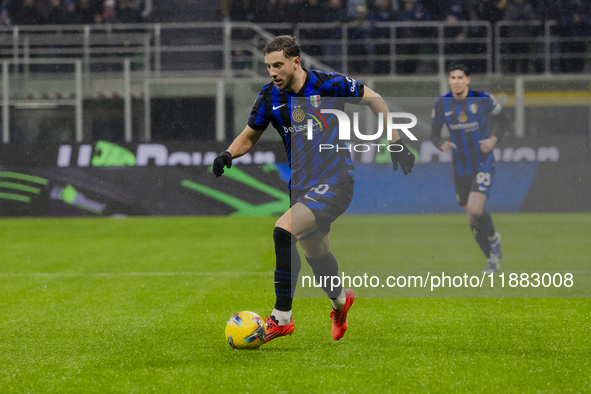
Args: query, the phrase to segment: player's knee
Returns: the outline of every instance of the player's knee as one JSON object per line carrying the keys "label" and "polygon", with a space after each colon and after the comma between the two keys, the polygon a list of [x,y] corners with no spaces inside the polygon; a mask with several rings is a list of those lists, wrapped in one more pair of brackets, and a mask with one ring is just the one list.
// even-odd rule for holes
{"label": "player's knee", "polygon": [[315,256],[321,257],[324,256],[328,255],[330,252],[330,248],[326,245],[322,243],[320,243],[315,249]]}
{"label": "player's knee", "polygon": [[291,224],[288,218],[284,217],[286,216],[284,215],[277,220],[275,224],[275,228],[278,228],[287,229],[285,230],[291,232]]}
{"label": "player's knee", "polygon": [[313,259],[318,258],[324,257],[330,253],[330,249],[329,244],[324,237],[320,238],[321,237],[313,237],[306,240],[302,240],[300,243],[302,247],[305,251],[306,256]]}
{"label": "player's knee", "polygon": [[471,222],[477,223],[479,218],[483,212],[482,208],[480,207],[472,207],[468,205],[466,209],[466,212],[468,216],[470,222],[473,223]]}
{"label": "player's knee", "polygon": [[312,247],[304,248],[305,252],[305,254],[308,258],[315,259],[321,258],[329,254],[330,253],[330,249],[326,247],[318,246],[320,247]]}

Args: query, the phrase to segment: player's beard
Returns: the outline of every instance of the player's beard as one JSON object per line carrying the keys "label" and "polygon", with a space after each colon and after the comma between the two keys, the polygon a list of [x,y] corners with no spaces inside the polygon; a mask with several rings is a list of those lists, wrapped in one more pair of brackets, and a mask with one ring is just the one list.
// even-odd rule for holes
{"label": "player's beard", "polygon": [[280,89],[284,90],[290,88],[291,88],[294,83],[295,77],[295,72],[290,75],[286,75],[282,80],[283,83],[281,84],[284,85]]}

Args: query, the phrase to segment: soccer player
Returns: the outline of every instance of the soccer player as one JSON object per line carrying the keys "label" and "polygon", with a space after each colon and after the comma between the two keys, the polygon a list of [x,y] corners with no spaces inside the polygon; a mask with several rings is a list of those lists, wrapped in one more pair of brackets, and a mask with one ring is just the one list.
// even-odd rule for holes
{"label": "soccer player", "polygon": [[[484,205],[489,194],[494,179],[495,165],[493,149],[508,127],[508,118],[495,98],[487,92],[474,91],[469,88],[470,80],[470,69],[462,64],[453,64],[448,70],[448,81],[452,91],[436,100],[432,113],[432,123],[431,140],[436,147],[445,152],[452,152],[457,200],[467,213],[469,223],[477,243],[486,257],[487,267],[483,272],[488,273],[497,272],[500,268],[500,261],[502,257],[500,233],[496,231],[490,214],[484,210]],[[449,128],[451,141],[441,139],[441,130],[444,123]]]}
{"label": "soccer player", "polygon": [[[337,262],[329,247],[329,234],[331,223],[346,211],[352,200],[354,179],[354,168],[348,148],[343,141],[339,141],[336,116],[326,116],[327,128],[313,128],[313,138],[309,140],[308,129],[302,125],[302,109],[298,103],[314,106],[321,102],[335,109],[343,109],[344,103],[331,98],[336,97],[348,98],[369,107],[376,116],[382,116],[385,126],[388,107],[381,96],[350,77],[340,74],[304,69],[301,64],[299,45],[293,36],[278,36],[264,47],[264,61],[272,81],[263,87],[255,102],[246,126],[242,132],[231,144],[228,149],[215,159],[212,172],[218,177],[222,175],[225,167],[231,168],[232,159],[245,155],[259,139],[270,123],[281,136],[287,155],[291,170],[290,188],[291,206],[277,221],[273,232],[276,260],[274,279],[276,302],[270,317],[266,317],[267,331],[266,342],[292,333],[295,327],[292,315],[292,303],[301,263],[296,244],[299,242],[318,282],[329,297],[332,305],[332,337],[338,341],[347,329],[347,314],[356,297],[353,290],[340,287],[331,290],[331,285],[321,278],[338,276],[339,270]],[[391,150],[391,157],[395,171],[400,166],[405,175],[411,171],[415,158],[402,141],[397,131],[393,129],[392,142],[398,145]],[[331,144],[341,149],[319,149],[321,144]]]}

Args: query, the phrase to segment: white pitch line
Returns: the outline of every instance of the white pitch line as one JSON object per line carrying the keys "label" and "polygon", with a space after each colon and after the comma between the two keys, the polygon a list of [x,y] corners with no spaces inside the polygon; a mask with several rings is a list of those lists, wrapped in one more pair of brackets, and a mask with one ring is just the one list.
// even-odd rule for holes
{"label": "white pitch line", "polygon": [[268,276],[273,275],[271,271],[267,272],[133,272],[111,273],[0,273],[0,278],[17,278],[40,277],[139,277],[188,276],[232,276],[245,275]]}

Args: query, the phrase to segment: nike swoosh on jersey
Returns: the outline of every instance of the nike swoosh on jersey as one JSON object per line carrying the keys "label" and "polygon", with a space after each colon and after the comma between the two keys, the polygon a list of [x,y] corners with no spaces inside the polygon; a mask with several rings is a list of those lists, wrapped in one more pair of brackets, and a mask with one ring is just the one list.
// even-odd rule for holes
{"label": "nike swoosh on jersey", "polygon": [[286,104],[284,104],[277,106],[273,106],[273,108],[271,109],[275,110],[284,106]]}
{"label": "nike swoosh on jersey", "polygon": [[451,112],[445,112],[444,116],[445,114],[445,116],[449,116],[453,114],[453,111],[449,111]]}
{"label": "nike swoosh on jersey", "polygon": [[308,196],[308,194],[305,194],[304,197],[312,201],[317,202],[318,202],[318,201]]}

